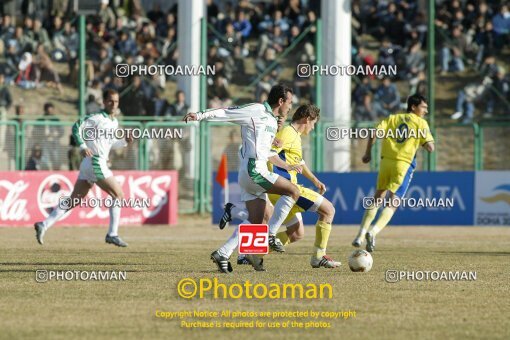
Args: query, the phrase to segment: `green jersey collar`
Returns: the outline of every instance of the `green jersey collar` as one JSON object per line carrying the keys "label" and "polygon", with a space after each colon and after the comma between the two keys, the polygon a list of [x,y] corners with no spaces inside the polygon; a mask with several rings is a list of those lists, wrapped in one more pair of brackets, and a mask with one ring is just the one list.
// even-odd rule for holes
{"label": "green jersey collar", "polygon": [[272,109],[266,100],[263,104],[266,110],[267,111],[274,117],[276,118],[273,113]]}

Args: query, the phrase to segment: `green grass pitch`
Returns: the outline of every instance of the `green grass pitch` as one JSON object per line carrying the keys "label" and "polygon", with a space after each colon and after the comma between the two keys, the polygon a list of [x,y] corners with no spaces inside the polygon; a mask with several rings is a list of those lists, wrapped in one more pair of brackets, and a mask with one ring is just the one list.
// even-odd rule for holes
{"label": "green grass pitch", "polygon": [[[225,241],[232,229],[220,231],[208,219],[197,217],[182,217],[177,226],[121,227],[120,232],[130,246],[122,249],[103,243],[106,227],[86,228],[53,228],[46,234],[44,246],[37,245],[33,228],[0,228],[0,339],[29,338],[68,339],[72,338],[187,339],[239,338],[244,339],[339,339],[343,338],[404,339],[414,338],[447,339],[510,339],[510,289],[510,229],[483,227],[388,227],[378,236],[372,271],[365,273],[353,273],[348,268],[347,257],[354,249],[349,245],[356,232],[356,227],[333,227],[327,252],[343,264],[338,269],[312,269],[308,262],[313,243],[314,228],[306,227],[304,239],[287,247],[287,254],[270,254],[265,261],[267,272],[254,272],[251,267],[234,265],[234,275],[219,274],[208,255]],[[161,311],[293,311],[355,311],[357,316],[346,319],[318,319],[330,323],[329,329],[272,328],[244,329],[186,329],[181,327],[181,320],[157,318],[155,313]],[[177,282],[186,277],[195,279],[214,278],[225,284],[244,283],[247,279],[252,283],[329,283],[333,288],[333,299],[301,299],[214,299],[209,295],[202,299],[183,299],[177,295]],[[127,271],[127,281],[55,281],[36,283],[35,270],[106,270]],[[477,281],[404,281],[396,283],[385,283],[385,273],[388,269],[434,271],[477,271]],[[264,321],[302,321],[306,320],[284,318]],[[246,319],[216,321],[254,321]]]}

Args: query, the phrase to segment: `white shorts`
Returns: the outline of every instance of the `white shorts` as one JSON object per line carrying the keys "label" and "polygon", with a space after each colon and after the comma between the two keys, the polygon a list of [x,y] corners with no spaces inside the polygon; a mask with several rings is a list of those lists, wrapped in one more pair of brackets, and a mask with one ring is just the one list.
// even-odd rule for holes
{"label": "white shorts", "polygon": [[241,159],[241,165],[240,163],[238,182],[241,189],[241,201],[246,202],[258,198],[268,200],[266,192],[275,183],[279,176],[276,174],[269,171],[267,165],[267,161],[257,160],[251,158],[249,159]]}
{"label": "white shorts", "polygon": [[102,179],[106,179],[114,175],[113,174],[112,171],[108,168],[106,159],[102,159],[97,156],[87,157],[83,159],[80,166],[80,170],[78,178],[80,180],[85,180],[92,184]]}

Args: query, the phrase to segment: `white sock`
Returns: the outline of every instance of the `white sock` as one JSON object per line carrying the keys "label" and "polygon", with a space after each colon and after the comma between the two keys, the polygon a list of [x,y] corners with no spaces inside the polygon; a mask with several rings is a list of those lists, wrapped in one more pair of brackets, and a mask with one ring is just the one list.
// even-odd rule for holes
{"label": "white sock", "polygon": [[43,222],[42,222],[45,229],[48,229],[58,221],[68,210],[64,210],[57,206]]}
{"label": "white sock", "polygon": [[235,206],[234,206],[231,211],[232,217],[235,219],[243,220],[247,220],[249,216],[248,215],[248,211],[245,209]]}
{"label": "white sock", "polygon": [[[239,240],[238,239],[238,229],[239,231],[238,225],[230,237],[224,245],[218,249],[218,253],[222,256],[229,258],[236,248],[237,248]],[[250,224],[250,223],[247,219],[240,224]]]}
{"label": "white sock", "polygon": [[274,211],[268,223],[269,227],[269,235],[276,235],[276,234],[291,210],[295,203],[295,201],[289,196],[284,195],[279,198],[274,207]]}
{"label": "white sock", "polygon": [[360,228],[360,229],[356,237],[356,238],[363,239],[364,239],[365,235],[368,231],[368,229],[364,229]]}
{"label": "white sock", "polygon": [[114,204],[109,208],[110,218],[108,234],[110,236],[118,236],[118,230],[120,219],[121,207],[117,204],[118,205]]}

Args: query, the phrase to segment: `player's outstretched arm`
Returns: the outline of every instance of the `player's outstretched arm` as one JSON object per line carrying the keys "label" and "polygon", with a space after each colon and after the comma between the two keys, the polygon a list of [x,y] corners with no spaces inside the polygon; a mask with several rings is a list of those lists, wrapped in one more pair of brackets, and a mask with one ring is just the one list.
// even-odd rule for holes
{"label": "player's outstretched arm", "polygon": [[302,166],[300,165],[294,165],[292,166],[287,163],[280,158],[277,154],[274,154],[274,155],[268,158],[268,161],[272,163],[274,165],[288,171],[297,171],[298,173],[302,173]]}
{"label": "player's outstretched arm", "polygon": [[370,136],[368,140],[364,156],[362,158],[362,162],[365,163],[365,164],[370,162],[371,158],[371,153],[372,147],[375,141],[375,137],[374,136]]}
{"label": "player's outstretched arm", "polygon": [[82,157],[92,157],[93,155],[92,151],[89,149],[83,140],[81,136],[82,132],[82,126],[85,120],[85,119],[81,118],[73,124],[72,131],[73,137],[77,144],[80,148],[80,153]]}
{"label": "player's outstretched arm", "polygon": [[[214,109],[209,109],[204,111],[198,112],[191,112],[184,116],[183,119],[186,123],[189,121],[194,121],[209,120],[221,122],[229,122],[236,123],[241,125],[246,124],[251,124],[254,117],[264,115],[264,109],[262,104],[249,104],[242,107],[234,107]],[[260,107],[255,106],[259,105]]]}
{"label": "player's outstretched arm", "polygon": [[430,153],[434,151],[435,150],[435,146],[434,142],[427,142],[423,145],[423,149],[424,148]]}
{"label": "player's outstretched arm", "polygon": [[314,184],[319,191],[319,192],[322,196],[326,191],[326,188],[324,184],[318,179],[308,167],[304,161],[302,164],[303,171],[302,174]]}

